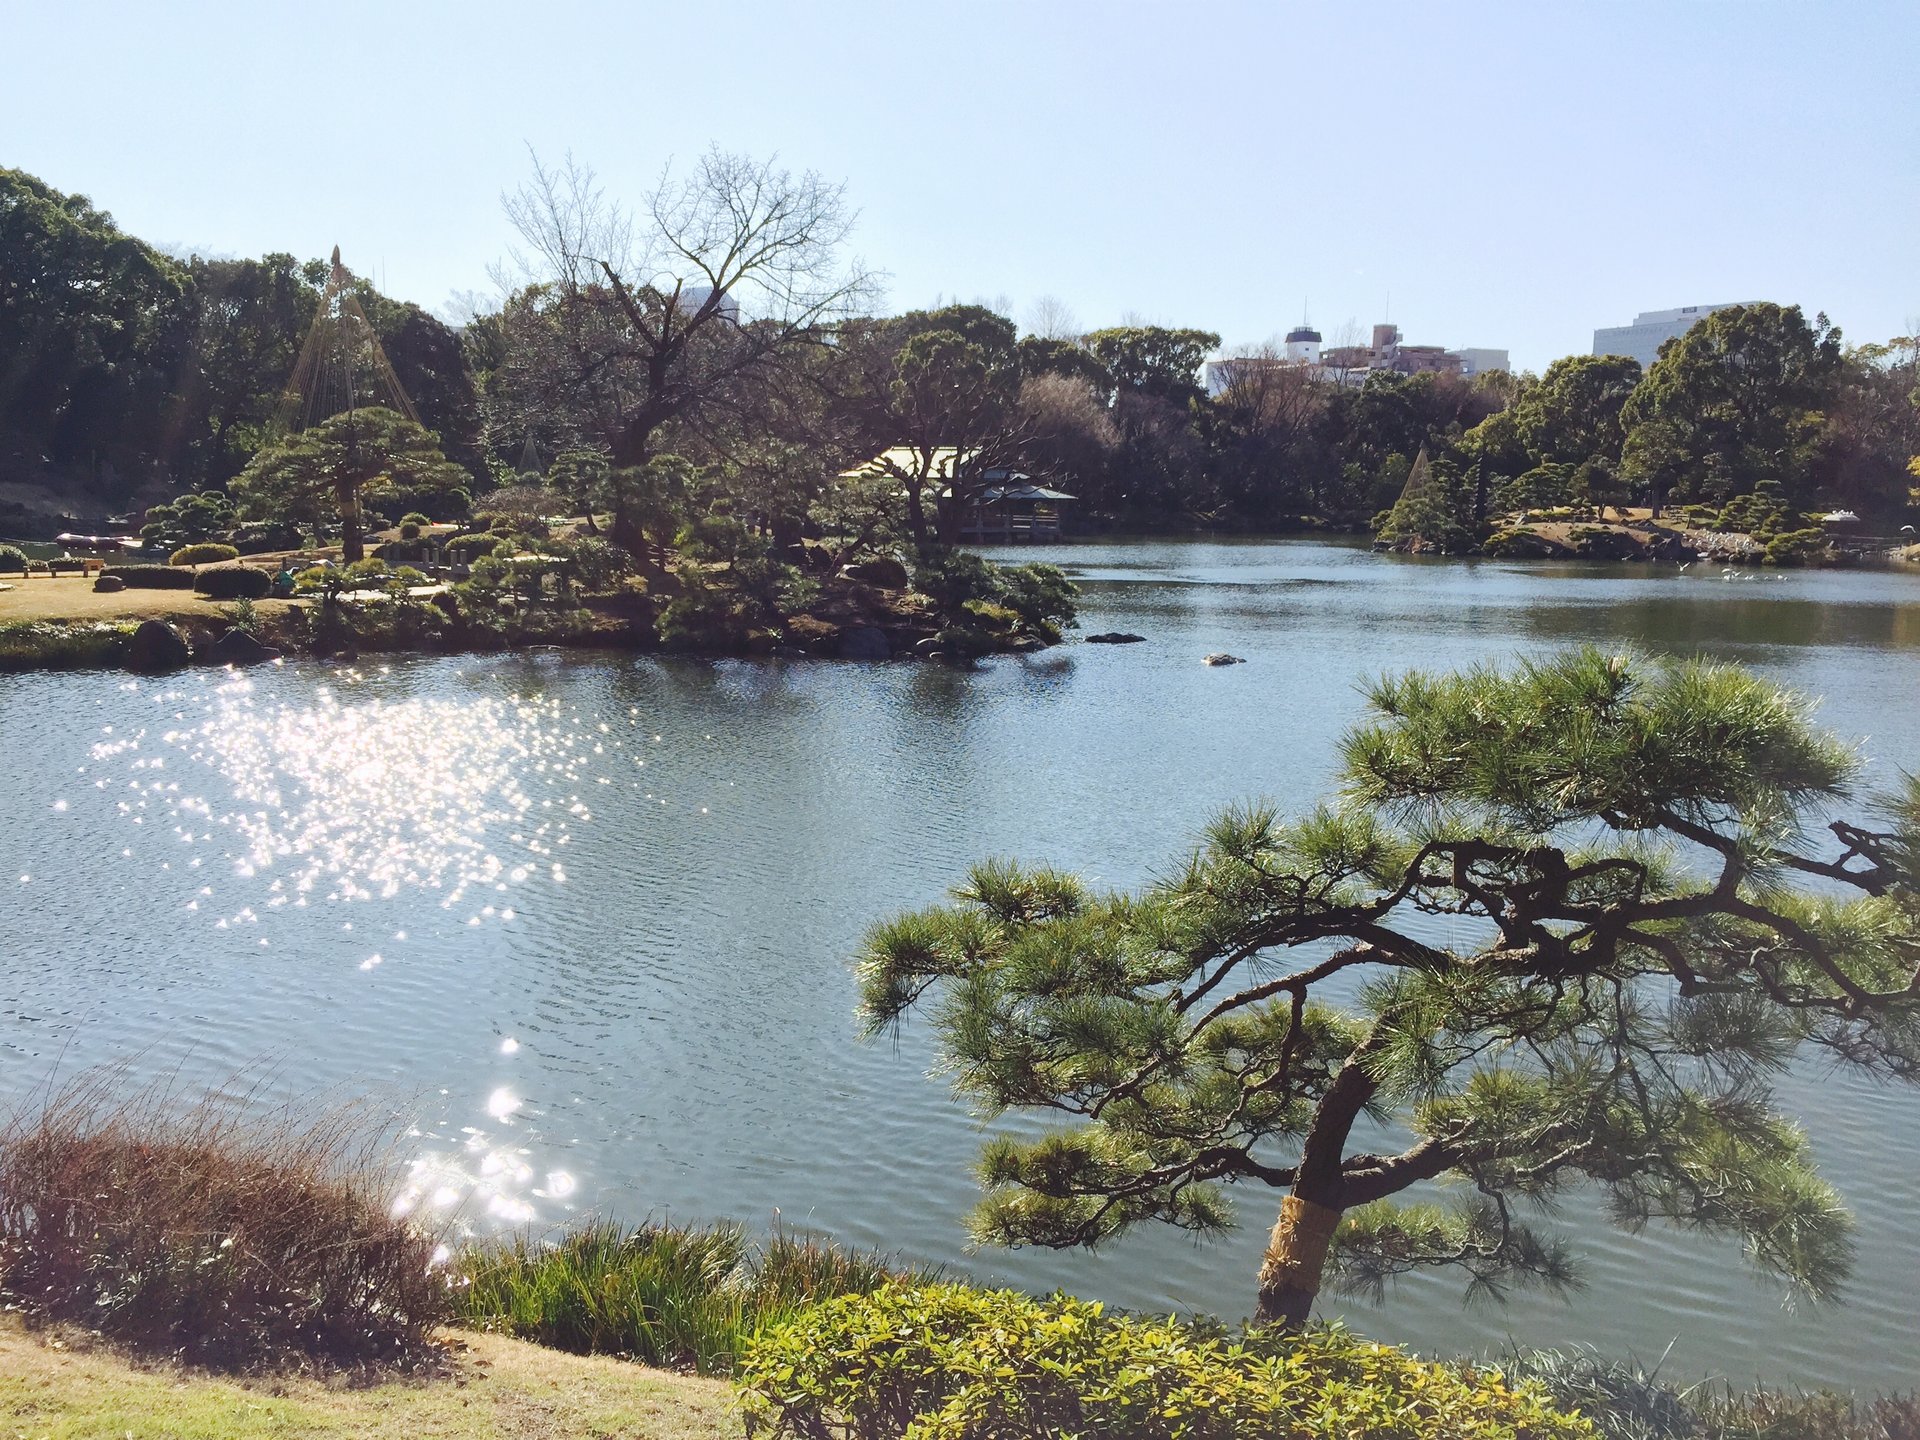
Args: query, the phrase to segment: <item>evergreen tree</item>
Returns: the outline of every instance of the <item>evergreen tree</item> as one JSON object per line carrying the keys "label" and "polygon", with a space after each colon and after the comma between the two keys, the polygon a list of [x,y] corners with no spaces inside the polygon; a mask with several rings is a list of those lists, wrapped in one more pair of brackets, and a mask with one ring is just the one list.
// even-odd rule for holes
{"label": "evergreen tree", "polygon": [[363,499],[451,494],[469,482],[466,472],[442,456],[435,435],[396,411],[374,407],[339,414],[261,451],[230,486],[246,513],[260,518],[341,525],[343,556],[350,564],[364,559]]}
{"label": "evergreen tree", "polygon": [[[1341,1284],[1367,1292],[1421,1266],[1463,1266],[1477,1290],[1574,1282],[1572,1257],[1527,1211],[1587,1202],[1629,1228],[1654,1220],[1742,1237],[1753,1261],[1815,1297],[1834,1295],[1849,1267],[1850,1220],[1798,1129],[1773,1106],[1768,1081],[1801,1055],[1894,1081],[1920,1078],[1920,780],[1886,803],[1880,828],[1814,820],[1852,792],[1856,754],[1809,722],[1807,704],[1734,666],[1624,660],[1588,650],[1511,669],[1385,679],[1370,690],[1371,720],[1346,738],[1342,800],[1289,822],[1263,806],[1226,813],[1168,878],[1136,894],[1103,894],[1054,869],[979,864],[948,905],[901,917],[870,932],[860,962],[863,1016],[873,1032],[930,1008],[957,1089],[989,1115],[1029,1107],[1069,1123],[1037,1138],[996,1137],[985,1147],[976,1235],[995,1243],[1094,1247],[1147,1220],[1208,1234],[1232,1223],[1224,1186],[1254,1184],[1285,1193],[1258,1278],[1256,1318],[1298,1324],[1308,1317],[1330,1259]],[[1405,1204],[1410,1186],[1453,1180],[1453,1205]]]}

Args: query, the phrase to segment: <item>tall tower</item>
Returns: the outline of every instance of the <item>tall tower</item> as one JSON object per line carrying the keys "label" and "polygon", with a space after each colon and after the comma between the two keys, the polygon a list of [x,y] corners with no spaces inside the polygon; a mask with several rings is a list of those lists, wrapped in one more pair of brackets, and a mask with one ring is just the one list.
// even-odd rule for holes
{"label": "tall tower", "polygon": [[1285,349],[1288,360],[1292,362],[1314,365],[1320,364],[1322,336],[1318,331],[1304,323],[1288,333],[1285,340]]}

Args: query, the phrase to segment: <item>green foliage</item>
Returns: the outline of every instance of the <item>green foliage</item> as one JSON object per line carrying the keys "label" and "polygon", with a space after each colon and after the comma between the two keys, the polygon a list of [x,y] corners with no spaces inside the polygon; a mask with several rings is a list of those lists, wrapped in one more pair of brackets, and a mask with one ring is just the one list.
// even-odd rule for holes
{"label": "green foliage", "polygon": [[922,552],[912,570],[912,588],[934,600],[940,614],[952,618],[962,617],[970,601],[990,601],[996,598],[998,587],[995,565],[972,550],[935,549]]}
{"label": "green foliage", "polygon": [[1363,1435],[1373,1440],[1581,1440],[1594,1434],[1587,1422],[1553,1410],[1537,1386],[1510,1387],[1498,1370],[1440,1366],[1329,1328],[1291,1336],[1270,1329],[1231,1335],[1174,1320],[1110,1315],[1101,1305],[1060,1296],[1040,1301],[1018,1293],[941,1285],[888,1288],[820,1304],[754,1340],[737,1377],[752,1431],[795,1440],[1048,1440],[1063,1435],[1127,1437],[1132,1440],[1300,1440]]}
{"label": "green foliage", "polygon": [[765,606],[751,595],[731,585],[720,584],[695,568],[680,572],[681,589],[661,610],[656,618],[656,630],[662,643],[674,649],[736,651],[745,647],[752,633],[768,619]]}
{"label": "green foliage", "polygon": [[196,574],[194,587],[197,593],[215,599],[235,600],[244,598],[250,600],[267,597],[271,589],[273,579],[266,570],[238,563],[208,565]]}
{"label": "green foliage", "polygon": [[363,503],[390,498],[454,493],[468,483],[466,472],[443,457],[436,436],[405,416],[379,406],[343,413],[261,451],[230,486],[245,512],[251,516],[300,523],[339,522],[348,561],[362,559]]}
{"label": "green foliage", "polygon": [[141,472],[162,455],[175,384],[179,337],[187,312],[187,276],[177,263],[118,229],[112,217],[82,196],[62,194],[20,170],[0,168],[0,424],[23,442],[19,450],[62,464],[89,466],[106,457],[129,473]]}
{"label": "green foliage", "polygon": [[828,547],[831,566],[835,568],[869,555],[892,555],[905,543],[906,534],[897,478],[888,473],[866,472],[830,480],[807,512]]}
{"label": "green foliage", "polygon": [[511,553],[513,546],[510,540],[501,535],[487,531],[457,535],[445,542],[445,548],[456,555],[463,557],[469,562],[504,551]]}
{"label": "green foliage", "polygon": [[[948,905],[901,916],[870,931],[860,954],[861,1009],[870,1032],[887,1030],[924,1005],[956,1088],[984,1113],[1041,1109],[1054,1127],[989,1141],[973,1234],[990,1243],[1096,1246],[1147,1220],[1206,1234],[1233,1223],[1226,1187],[1262,1184],[1345,1218],[1331,1252],[1337,1278],[1364,1294],[1429,1265],[1461,1267],[1478,1293],[1576,1281],[1570,1255],[1529,1217],[1584,1195],[1628,1228],[1656,1221],[1740,1236],[1755,1264],[1816,1301],[1834,1296],[1850,1267],[1852,1223],[1799,1131],[1775,1110],[1768,1082],[1802,1056],[1901,1081],[1920,1078],[1919,800],[1886,802],[1876,823],[1813,823],[1851,793],[1855,751],[1811,724],[1808,703],[1734,666],[1635,660],[1586,650],[1510,667],[1384,678],[1367,691],[1371,718],[1345,738],[1341,802],[1288,821],[1258,805],[1227,811],[1161,880],[1134,894],[1102,894],[1059,872],[996,861],[975,866]],[[1299,1320],[1318,1283],[1316,1259],[1291,1288],[1260,1291],[1264,1314]],[[1363,1113],[1411,1137],[1396,1155],[1348,1152]],[[1399,1196],[1415,1184],[1450,1177],[1467,1183],[1450,1205],[1409,1207]],[[1450,940],[1434,939],[1433,914],[1457,917]]]}
{"label": "green foliage", "polygon": [[234,546],[227,544],[202,542],[188,545],[176,550],[169,556],[168,564],[175,566],[196,566],[236,560],[240,553]]}
{"label": "green foliage", "polygon": [[0,545],[0,573],[25,573],[29,564],[28,558],[22,550],[10,545]]}
{"label": "green foliage", "polygon": [[820,1300],[872,1290],[901,1276],[885,1258],[779,1232],[757,1244],[735,1225],[700,1228],[655,1224],[632,1229],[594,1221],[549,1244],[525,1236],[469,1248],[459,1256],[456,1301],[463,1322],[576,1353],[607,1354],[709,1374],[729,1374],[752,1337]]}
{"label": "green foliage", "polygon": [[164,565],[127,564],[103,566],[101,573],[119,578],[129,588],[170,589],[190,590],[195,586],[195,576],[192,571]]}
{"label": "green foliage", "polygon": [[320,595],[324,606],[335,605],[343,594],[360,591],[380,591],[390,596],[403,595],[408,587],[428,584],[427,576],[411,567],[394,568],[378,558],[368,558],[346,566],[330,565],[313,566],[295,575],[295,593],[302,595]]}
{"label": "green foliage", "polygon": [[1050,642],[1057,641],[1062,630],[1077,625],[1077,588],[1057,566],[1041,563],[1030,563],[1014,567],[1002,567],[998,579],[998,603],[1013,614],[1026,631]]}
{"label": "green foliage", "polygon": [[1024,631],[1049,641],[1058,640],[1062,628],[1076,624],[1076,588],[1056,566],[1038,563],[1004,568],[969,550],[937,549],[922,553],[912,571],[912,588],[934,600],[939,614],[959,628],[968,626],[969,616],[978,617],[984,607],[1010,615]]}
{"label": "green foliage", "polygon": [[1762,1388],[1745,1393],[1707,1382],[1680,1388],[1637,1364],[1612,1360],[1589,1352],[1520,1349],[1506,1357],[1502,1365],[1509,1375],[1538,1385],[1556,1406],[1579,1414],[1593,1423],[1599,1440],[1909,1440],[1920,1435],[1920,1395],[1889,1396],[1864,1401],[1830,1391],[1792,1392]]}
{"label": "green foliage", "polygon": [[552,542],[549,546],[570,564],[573,575],[583,588],[591,592],[599,592],[613,588],[634,569],[633,559],[626,550],[604,537],[596,535],[578,535],[569,540]]}
{"label": "green foliage", "polygon": [[184,495],[169,503],[149,508],[140,534],[149,544],[171,548],[201,544],[229,533],[238,519],[234,507],[226,494],[218,490]]}
{"label": "green foliage", "polygon": [[418,539],[421,533],[421,523],[404,519],[398,528],[398,536],[405,541],[410,541]]}
{"label": "green foliage", "polygon": [[1843,363],[1839,335],[1821,315],[1811,326],[1797,307],[1758,304],[1715,311],[1665,347],[1621,412],[1626,435],[1621,454],[1628,477],[1655,494],[1679,500],[1724,500],[1753,491],[1763,478],[1774,478],[1789,496],[1802,497],[1811,491],[1826,406]]}
{"label": "green foliage", "polygon": [[118,666],[135,625],[122,622],[67,623],[19,621],[0,623],[0,673],[44,669],[106,668]]}
{"label": "green foliage", "polygon": [[1817,526],[1773,535],[1767,542],[1763,555],[1763,563],[1770,566],[1791,567],[1814,563],[1831,556],[1832,552],[1828,535]]}
{"label": "green foliage", "polygon": [[1084,336],[1081,343],[1116,384],[1131,390],[1184,403],[1199,394],[1197,380],[1203,360],[1220,346],[1220,335],[1196,329],[1172,329],[1155,326],[1125,326],[1094,331]]}
{"label": "green foliage", "polygon": [[1488,533],[1485,498],[1478,484],[1448,459],[1431,460],[1423,449],[1413,464],[1399,498],[1375,524],[1377,540],[1393,546],[1445,554],[1465,554],[1477,549]]}
{"label": "green foliage", "polygon": [[230,626],[234,630],[258,639],[262,629],[262,620],[252,597],[242,595],[224,613]]}

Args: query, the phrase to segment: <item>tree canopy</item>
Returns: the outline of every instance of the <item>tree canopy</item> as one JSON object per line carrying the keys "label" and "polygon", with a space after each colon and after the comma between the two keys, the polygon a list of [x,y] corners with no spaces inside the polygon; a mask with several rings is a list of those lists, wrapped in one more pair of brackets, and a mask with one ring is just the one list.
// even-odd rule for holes
{"label": "tree canopy", "polygon": [[375,498],[411,500],[450,494],[468,482],[467,473],[447,460],[439,449],[437,437],[409,418],[379,406],[338,414],[314,427],[264,448],[231,485],[245,512],[310,522],[333,519],[342,527],[344,557],[350,564],[365,559],[362,502]]}
{"label": "tree canopy", "polygon": [[[996,1137],[984,1148],[975,1235],[994,1243],[1095,1247],[1149,1220],[1209,1234],[1233,1223],[1228,1186],[1284,1192],[1255,1290],[1257,1318],[1301,1323],[1331,1261],[1338,1283],[1367,1293],[1425,1266],[1460,1266],[1478,1291],[1577,1282],[1576,1260],[1541,1220],[1554,1206],[1587,1205],[1629,1228],[1656,1221],[1739,1236],[1753,1262],[1816,1298],[1835,1294],[1849,1269],[1850,1221],[1796,1126],[1774,1106],[1769,1081],[1801,1055],[1904,1083],[1920,1077],[1920,783],[1910,779],[1866,818],[1829,818],[1857,796],[1857,753],[1810,723],[1807,703],[1732,665],[1622,658],[1588,650],[1507,668],[1383,679],[1369,690],[1370,719],[1346,737],[1339,799],[1290,820],[1261,804],[1228,811],[1162,881],[1134,894],[1101,893],[1061,870],[996,861],[976,865],[948,905],[899,917],[872,930],[859,957],[863,1017],[873,1032],[929,1011],[957,1091],[987,1115],[1029,1108],[1057,1122],[1040,1138]],[[1427,1199],[1438,1180],[1453,1181],[1450,1203]]]}

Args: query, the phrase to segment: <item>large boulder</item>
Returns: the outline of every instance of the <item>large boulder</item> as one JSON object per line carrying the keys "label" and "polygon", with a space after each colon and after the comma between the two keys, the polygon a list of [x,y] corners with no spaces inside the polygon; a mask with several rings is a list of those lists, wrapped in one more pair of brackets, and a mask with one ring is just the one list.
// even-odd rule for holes
{"label": "large boulder", "polygon": [[1094,644],[1121,645],[1145,642],[1145,637],[1137,634],[1122,632],[1107,632],[1085,636],[1085,643]]}
{"label": "large boulder", "polygon": [[130,640],[124,658],[125,668],[139,673],[154,674],[181,668],[190,662],[192,652],[186,641],[169,625],[156,619],[150,619],[141,623]]}
{"label": "large boulder", "polygon": [[892,659],[892,647],[885,632],[874,626],[855,626],[845,630],[839,635],[837,652],[840,659],[857,661],[884,661]]}
{"label": "large boulder", "polygon": [[206,664],[244,666],[261,663],[279,658],[281,652],[260,642],[257,638],[243,630],[231,629],[217,640],[197,653],[196,659]]}
{"label": "large boulder", "polygon": [[843,566],[839,573],[844,578],[887,589],[905,589],[909,583],[909,574],[905,565],[894,557],[878,557]]}

